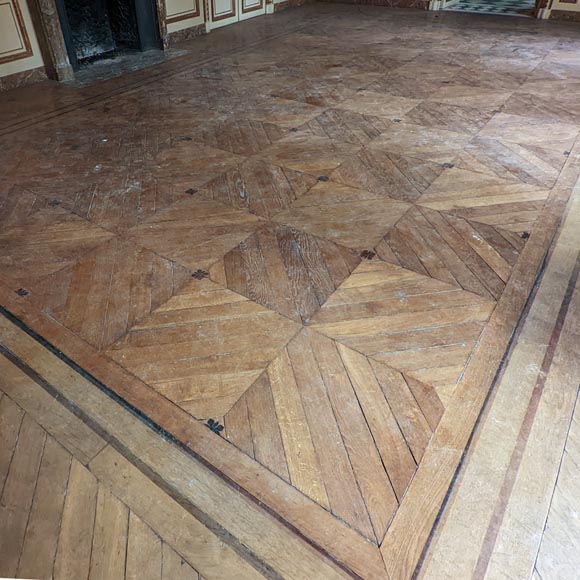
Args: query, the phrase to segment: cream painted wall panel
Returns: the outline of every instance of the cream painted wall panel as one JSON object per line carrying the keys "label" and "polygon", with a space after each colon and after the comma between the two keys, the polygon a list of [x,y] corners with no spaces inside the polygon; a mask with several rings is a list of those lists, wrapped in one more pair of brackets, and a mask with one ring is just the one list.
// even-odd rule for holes
{"label": "cream painted wall panel", "polygon": [[171,19],[176,16],[180,16],[189,14],[193,13],[197,11],[197,4],[196,0],[166,0],[166,8],[167,18]]}
{"label": "cream painted wall panel", "polygon": [[4,58],[21,53],[26,50],[23,37],[22,39],[20,28],[16,19],[13,6],[10,1],[0,5],[0,58]]}
{"label": "cream painted wall panel", "polygon": [[203,7],[202,0],[166,0],[166,7],[167,29],[168,33],[172,33],[181,30],[197,26],[204,23]]}
{"label": "cream painted wall panel", "polygon": [[[13,57],[26,51],[21,48],[25,32],[30,44],[32,55],[25,58],[19,58],[0,64],[0,77],[17,73],[43,66],[43,62],[41,57],[37,39],[32,23],[26,2],[22,0],[0,0],[0,62],[3,57],[9,56]],[[22,23],[24,30],[17,31],[14,37],[14,19],[13,15],[17,14],[16,5],[19,8],[22,19]],[[7,4],[10,12],[5,11]]]}
{"label": "cream painted wall panel", "polygon": [[558,0],[554,0],[553,4],[551,8],[554,10],[558,10],[574,12],[580,12],[580,3],[574,4],[569,3],[565,2],[561,2]]}

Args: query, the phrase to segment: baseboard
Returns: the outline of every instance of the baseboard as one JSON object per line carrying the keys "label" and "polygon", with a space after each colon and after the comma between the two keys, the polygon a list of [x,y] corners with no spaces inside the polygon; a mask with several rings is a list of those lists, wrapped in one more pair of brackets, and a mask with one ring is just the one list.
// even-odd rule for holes
{"label": "baseboard", "polygon": [[173,32],[168,34],[168,46],[170,47],[177,43],[192,39],[198,37],[207,33],[205,22],[198,25]]}
{"label": "baseboard", "polygon": [[324,2],[332,2],[360,5],[383,6],[394,8],[414,8],[424,10],[429,10],[429,0],[318,0]]}
{"label": "baseboard", "polygon": [[0,92],[12,89],[47,80],[46,70],[44,66],[40,67],[1,77],[0,78]]}
{"label": "baseboard", "polygon": [[293,8],[301,6],[307,3],[313,2],[315,0],[283,0],[282,2],[274,3],[273,6],[273,12],[275,13],[288,8]]}
{"label": "baseboard", "polygon": [[580,22],[580,11],[556,10],[552,9],[550,15],[550,20],[556,20],[574,22]]}

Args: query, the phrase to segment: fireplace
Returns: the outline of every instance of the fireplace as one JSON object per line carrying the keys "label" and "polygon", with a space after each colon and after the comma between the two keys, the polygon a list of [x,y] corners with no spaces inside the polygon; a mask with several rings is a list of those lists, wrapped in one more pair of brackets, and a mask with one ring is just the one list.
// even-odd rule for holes
{"label": "fireplace", "polygon": [[74,69],[78,69],[81,64],[100,58],[104,58],[125,51],[143,51],[161,48],[155,0],[57,0],[57,7],[69,58]]}

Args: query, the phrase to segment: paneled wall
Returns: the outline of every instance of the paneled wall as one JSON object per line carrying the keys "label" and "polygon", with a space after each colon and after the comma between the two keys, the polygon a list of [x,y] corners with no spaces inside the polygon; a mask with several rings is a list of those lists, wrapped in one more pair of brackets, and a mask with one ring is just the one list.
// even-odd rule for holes
{"label": "paneled wall", "polygon": [[28,8],[25,0],[0,0],[0,78],[44,66],[43,62]]}
{"label": "paneled wall", "polygon": [[169,34],[181,30],[202,24],[204,23],[203,4],[203,0],[166,0],[166,18],[167,30]]}
{"label": "paneled wall", "polygon": [[551,16],[553,18],[565,20],[572,20],[580,22],[580,0],[553,0],[551,8],[552,9]]}

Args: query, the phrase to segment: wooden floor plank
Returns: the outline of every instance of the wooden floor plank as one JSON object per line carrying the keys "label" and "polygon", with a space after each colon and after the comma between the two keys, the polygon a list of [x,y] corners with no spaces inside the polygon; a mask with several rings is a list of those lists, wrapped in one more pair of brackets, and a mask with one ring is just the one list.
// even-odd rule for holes
{"label": "wooden floor plank", "polygon": [[73,577],[84,578],[88,577],[93,539],[98,485],[94,476],[83,466],[77,461],[73,459],[71,468],[58,543],[54,571],[55,577]]}
{"label": "wooden floor plank", "polygon": [[[11,362],[0,365],[0,388],[83,465],[92,465],[110,442],[124,459],[192,509],[194,516],[243,560],[268,577],[339,577],[346,573],[363,578],[405,580],[413,576],[512,333],[580,169],[577,40],[571,25],[445,14],[445,26],[430,26],[428,15],[313,4],[190,40],[176,59],[82,88],[45,84],[0,95],[0,132],[5,133],[0,164],[0,303],[52,346],[26,340],[2,317],[0,338]],[[513,507],[534,491],[543,507],[554,465],[550,464],[529,490],[521,482],[535,464],[507,432],[482,497],[496,493],[502,465],[511,465],[490,515],[483,501],[465,527],[462,549],[447,550],[460,568],[474,557],[476,572],[510,568],[509,557],[489,552],[495,541],[510,547],[512,533],[523,540],[510,552],[526,570],[530,561],[517,548],[536,545],[523,532],[538,518]],[[91,379],[53,360],[69,358],[189,450],[181,456],[106,404]],[[542,442],[559,446],[563,420],[548,403],[558,399],[547,381],[524,414],[558,422]],[[12,433],[0,457],[0,479],[9,478],[17,436]],[[521,401],[505,397],[513,424],[522,418]],[[530,387],[527,366],[517,391],[525,397]],[[18,425],[20,413],[0,408],[0,416]],[[537,326],[552,324],[549,316],[537,315]],[[97,66],[76,73],[85,80]],[[480,534],[487,515],[494,525]],[[568,389],[560,410],[569,411]],[[96,536],[92,544],[111,552]]]}
{"label": "wooden floor plank", "polygon": [[132,512],[130,517],[127,547],[127,558],[125,576],[126,580],[161,580],[162,568],[162,544],[160,538],[136,515]]}
{"label": "wooden floor plank", "polygon": [[[72,413],[66,410],[59,404],[41,387],[5,357],[0,357],[0,390],[4,392],[15,401],[36,421],[54,437],[71,453],[82,463],[87,463],[107,444],[98,435]],[[11,425],[7,420],[6,426]],[[9,450],[9,445],[5,448]]]}
{"label": "wooden floor plank", "polygon": [[164,541],[174,547],[182,554],[209,580],[235,575],[241,578],[261,578],[262,576],[190,514],[184,513],[180,506],[118,453],[108,447],[91,463],[91,469],[101,481],[106,482],[117,496],[127,504],[136,515],[159,533]]}
{"label": "wooden floor plank", "polygon": [[[449,569],[465,574],[475,573],[482,577],[497,578],[505,574],[530,577],[538,551],[571,414],[576,400],[579,370],[573,352],[577,343],[578,299],[577,281],[578,247],[577,240],[578,192],[577,188],[570,201],[567,218],[557,239],[537,291],[529,308],[473,444],[441,522],[436,529],[432,545],[427,553],[421,578],[444,577]],[[487,486],[474,490],[478,482],[484,480]],[[459,545],[462,549],[450,552],[451,547]]]}
{"label": "wooden floor plank", "polygon": [[5,577],[15,576],[17,571],[34,494],[37,482],[38,474],[46,438],[45,433],[31,418],[24,416],[18,439],[0,500],[0,537],[2,541],[0,549],[0,573]]}
{"label": "wooden floor plank", "polygon": [[9,470],[21,425],[24,414],[21,408],[5,395],[0,398],[0,440],[2,444],[0,448],[0,489],[3,489]]}
{"label": "wooden floor plank", "polygon": [[200,578],[199,574],[188,563],[184,561],[182,557],[169,547],[165,542],[163,545],[162,559],[162,580],[199,580]]}
{"label": "wooden floor plank", "polygon": [[59,530],[61,523],[71,461],[71,456],[56,440],[49,436],[46,441],[37,481],[34,498],[26,530],[22,552],[18,569],[18,576],[24,578],[48,578],[52,577]]}
{"label": "wooden floor plank", "polygon": [[[93,541],[89,574],[89,580],[105,580],[109,578],[122,578],[125,573],[127,558],[127,538],[129,522],[129,512],[126,506],[113,496],[109,489],[100,484],[98,488]],[[144,560],[136,564],[147,570],[148,562]]]}

